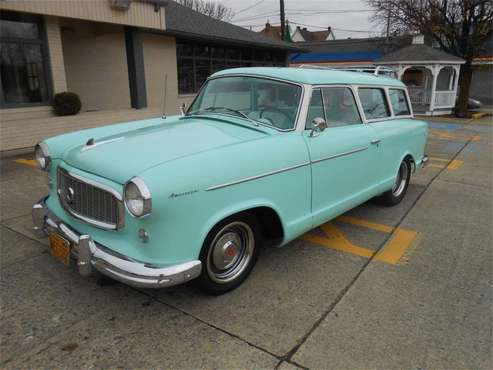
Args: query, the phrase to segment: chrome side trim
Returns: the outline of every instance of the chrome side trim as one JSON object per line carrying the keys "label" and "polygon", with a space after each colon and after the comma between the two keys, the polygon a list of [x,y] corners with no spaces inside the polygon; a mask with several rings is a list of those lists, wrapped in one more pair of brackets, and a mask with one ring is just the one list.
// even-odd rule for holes
{"label": "chrome side trim", "polygon": [[306,166],[310,164],[310,162],[306,162],[300,164],[280,169],[253,176],[225,183],[218,185],[212,186],[206,189],[206,191],[210,191],[234,185],[241,183],[250,181],[277,174],[295,169]]}
{"label": "chrome side trim", "polygon": [[280,169],[249,177],[217,185],[206,188],[205,191],[211,191],[250,181],[255,180],[288,171],[327,160],[333,159],[363,151],[368,149],[368,146],[359,148],[346,152],[326,157],[321,158],[310,162],[307,162],[292,166]]}
{"label": "chrome side trim", "polygon": [[337,158],[349,155],[369,149],[368,148],[368,146],[359,148],[346,152],[345,152],[334,155],[329,156],[320,158],[321,159],[313,160],[311,163],[313,164],[328,160]]}
{"label": "chrome side trim", "polygon": [[122,197],[121,193],[120,193],[114,189],[108,186],[93,180],[81,176],[69,171],[67,171],[69,175],[81,181],[93,186],[97,187],[110,193],[115,196],[118,200],[122,201]]}

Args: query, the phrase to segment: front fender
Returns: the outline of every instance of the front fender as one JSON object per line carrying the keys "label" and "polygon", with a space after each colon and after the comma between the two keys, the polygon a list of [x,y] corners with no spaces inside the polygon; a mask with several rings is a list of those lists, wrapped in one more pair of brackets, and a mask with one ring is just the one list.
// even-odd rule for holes
{"label": "front fender", "polygon": [[281,222],[282,229],[285,230],[286,226],[279,208],[273,202],[266,199],[258,198],[253,199],[245,200],[218,209],[213,213],[208,221],[204,225],[200,232],[201,246],[203,244],[208,234],[212,229],[216,225],[223,220],[227,218],[236,214],[260,207],[266,207],[272,209],[276,213],[279,218]]}

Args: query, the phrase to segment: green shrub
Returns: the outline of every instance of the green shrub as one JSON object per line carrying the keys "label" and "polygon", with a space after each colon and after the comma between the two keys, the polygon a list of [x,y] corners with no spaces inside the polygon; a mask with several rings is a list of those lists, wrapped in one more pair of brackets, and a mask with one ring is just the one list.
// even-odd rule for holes
{"label": "green shrub", "polygon": [[80,111],[81,107],[81,102],[79,97],[77,94],[70,92],[63,92],[55,95],[53,101],[53,105],[54,113],[58,116],[75,115]]}

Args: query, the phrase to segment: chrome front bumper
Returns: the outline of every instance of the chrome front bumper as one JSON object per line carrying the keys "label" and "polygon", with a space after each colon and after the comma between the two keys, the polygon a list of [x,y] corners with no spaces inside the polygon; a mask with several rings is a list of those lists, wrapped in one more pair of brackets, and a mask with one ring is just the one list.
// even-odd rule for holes
{"label": "chrome front bumper", "polygon": [[56,232],[68,240],[73,244],[72,252],[77,261],[78,272],[83,276],[90,276],[95,269],[103,274],[123,283],[136,287],[151,288],[158,288],[167,287],[183,283],[198,277],[201,272],[201,261],[196,260],[168,267],[157,267],[141,262],[132,259],[113,251],[106,247],[94,241],[90,235],[81,234],[59,220],[47,207],[43,199],[32,207],[32,216],[35,234],[40,237],[45,236],[52,232]]}

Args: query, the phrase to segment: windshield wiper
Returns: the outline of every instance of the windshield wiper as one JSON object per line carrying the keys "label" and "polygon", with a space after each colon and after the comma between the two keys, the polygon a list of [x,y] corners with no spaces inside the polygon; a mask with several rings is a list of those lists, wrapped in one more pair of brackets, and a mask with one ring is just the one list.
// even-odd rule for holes
{"label": "windshield wiper", "polygon": [[259,123],[255,120],[250,117],[246,114],[242,112],[241,111],[226,107],[219,107],[212,106],[208,107],[190,112],[186,115],[190,115],[199,114],[205,112],[213,112],[217,110],[226,110],[226,111],[234,113],[241,116],[241,117],[246,119],[253,123],[255,126],[259,126]]}

